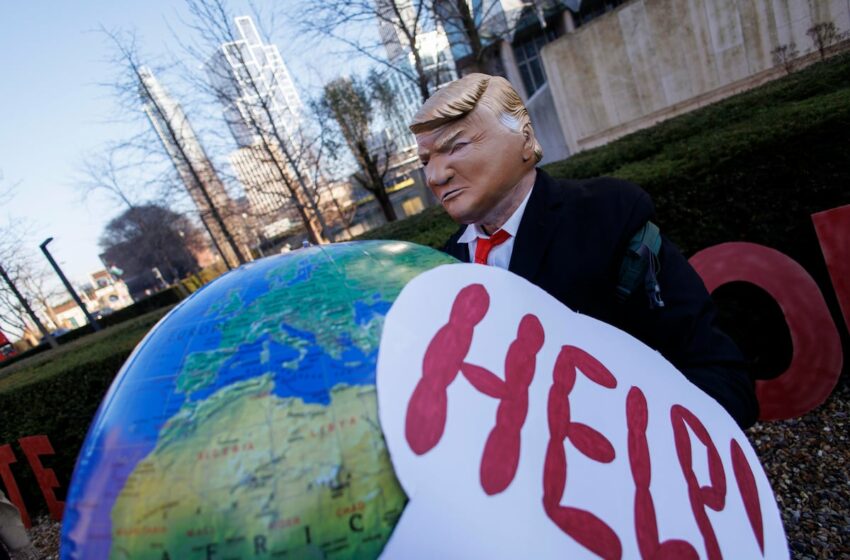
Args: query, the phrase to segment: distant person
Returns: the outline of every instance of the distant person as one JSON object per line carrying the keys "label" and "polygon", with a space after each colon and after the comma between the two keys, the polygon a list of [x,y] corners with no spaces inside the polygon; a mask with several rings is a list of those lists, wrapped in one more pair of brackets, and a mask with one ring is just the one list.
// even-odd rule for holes
{"label": "distant person", "polygon": [[0,560],[38,560],[39,556],[32,545],[22,521],[18,510],[6,497],[2,490],[0,490]]}
{"label": "distant person", "polygon": [[628,332],[661,353],[693,383],[721,404],[743,428],[752,425],[758,417],[758,404],[741,353],[729,337],[715,327],[715,307],[699,276],[669,239],[655,236],[660,245],[652,256],[644,251],[645,271],[637,280],[641,288],[633,290],[620,271],[626,261],[626,249],[641,232],[649,231],[654,210],[650,197],[636,185],[618,179],[556,180],[535,166],[543,157],[527,111],[517,93],[504,78],[475,73],[454,81],[435,93],[416,114],[409,129],[415,134],[428,186],[460,228],[449,240],[443,249],[460,260],[498,266],[526,278],[575,311],[594,317]]}

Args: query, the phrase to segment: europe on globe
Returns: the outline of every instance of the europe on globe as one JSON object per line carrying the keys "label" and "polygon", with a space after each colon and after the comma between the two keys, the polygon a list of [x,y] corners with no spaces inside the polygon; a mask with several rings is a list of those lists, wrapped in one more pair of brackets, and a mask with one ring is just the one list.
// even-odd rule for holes
{"label": "europe on globe", "polygon": [[162,560],[276,557],[318,558],[369,558],[378,556],[408,501],[394,474],[378,420],[375,380],[377,356],[385,315],[404,286],[419,273],[456,260],[434,250],[406,243],[372,241],[312,247],[250,263],[219,278],[177,306],[142,341],[116,377],[88,433],[69,490],[62,533],[62,559],[96,558]]}

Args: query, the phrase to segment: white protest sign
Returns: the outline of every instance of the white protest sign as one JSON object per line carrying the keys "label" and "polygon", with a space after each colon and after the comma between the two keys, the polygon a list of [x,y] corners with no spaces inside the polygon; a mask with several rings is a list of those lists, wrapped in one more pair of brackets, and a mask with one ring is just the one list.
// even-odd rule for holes
{"label": "white protest sign", "polygon": [[787,546],[775,498],[754,451],[737,425],[715,401],[693,386],[659,354],[627,334],[597,320],[573,312],[524,279],[494,267],[460,264],[439,267],[417,277],[405,287],[386,317],[378,360],[377,383],[380,420],[396,473],[410,500],[381,558],[393,559],[432,558],[788,558]]}

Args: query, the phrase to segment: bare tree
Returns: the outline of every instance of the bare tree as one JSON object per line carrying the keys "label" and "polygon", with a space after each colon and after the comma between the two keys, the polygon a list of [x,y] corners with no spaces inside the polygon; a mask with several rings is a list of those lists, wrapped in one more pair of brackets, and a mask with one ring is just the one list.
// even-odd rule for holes
{"label": "bare tree", "polygon": [[[50,302],[46,300],[51,295],[43,281],[47,278],[44,270],[40,270],[34,259],[24,251],[24,243],[11,224],[0,229],[0,265],[6,278],[0,282],[0,326],[5,333],[20,337],[33,330],[21,296],[37,315],[42,324],[48,324],[45,318],[49,315],[45,312],[50,308]],[[46,289],[40,295],[44,296],[43,302],[31,292],[33,286]]]}
{"label": "bare tree", "polygon": [[339,128],[340,132],[360,169],[354,176],[360,185],[375,196],[387,220],[394,221],[397,217],[385,187],[385,179],[395,147],[384,135],[376,136],[372,134],[373,106],[364,84],[356,78],[339,78],[325,85],[324,95],[320,104],[327,116],[335,120]]}
{"label": "bare tree", "polygon": [[795,60],[799,54],[795,43],[791,42],[792,43],[779,45],[770,52],[776,65],[782,65],[786,72],[786,74],[790,74],[794,69]]}
{"label": "bare tree", "polygon": [[[492,2],[485,8],[485,2],[480,0],[472,3],[467,0],[431,0],[431,8],[446,31],[450,41],[459,41],[468,48],[470,62],[466,65],[470,71],[484,71],[485,52],[488,46],[505,35],[507,31],[506,25],[496,25],[493,16],[502,13],[496,8],[501,6],[499,2]],[[483,12],[477,14],[473,10]]]}
{"label": "bare tree", "polygon": [[243,159],[244,168],[249,168],[249,194],[273,199],[266,205],[273,210],[291,204],[306,229],[311,242],[320,244],[331,237],[331,231],[320,207],[320,165],[323,135],[312,130],[303,122],[300,102],[276,47],[261,43],[262,34],[248,17],[235,18],[223,0],[186,0],[191,19],[186,24],[199,39],[194,43],[181,42],[188,55],[204,69],[203,74],[185,72],[194,88],[201,91],[221,109],[226,124],[240,148],[235,157]]}
{"label": "bare tree", "polygon": [[[26,302],[42,324],[47,323],[44,319],[52,313],[49,300],[58,294],[56,287],[50,285],[47,271],[39,260],[28,252],[19,225],[10,220],[6,225],[0,226],[0,267],[3,278],[0,282],[0,328],[4,332],[18,337],[35,330],[27,316],[27,312],[21,298]],[[0,173],[0,197],[6,200],[14,195],[14,185],[9,185],[3,181],[2,171]]]}
{"label": "bare tree", "polygon": [[[317,37],[329,37],[364,55],[373,61],[401,75],[416,85],[423,102],[432,94],[432,77],[428,74],[421,50],[420,37],[433,23],[429,0],[326,0],[322,2],[306,2],[298,17],[306,31]],[[357,37],[356,27],[376,24],[379,28],[380,40]],[[386,48],[386,55],[380,51]]]}
{"label": "bare tree", "polygon": [[809,28],[806,33],[811,40],[814,47],[818,50],[821,60],[825,59],[827,48],[833,44],[839,41],[842,37],[833,21],[818,23]]}
{"label": "bare tree", "polygon": [[[233,212],[229,198],[216,170],[191,126],[181,106],[169,98],[151,70],[142,64],[134,35],[100,29],[110,41],[114,54],[112,62],[121,70],[121,77],[109,85],[124,108],[139,116],[144,114],[152,127],[135,137],[119,143],[109,151],[111,157],[115,150],[134,150],[148,158],[153,152],[169,160],[198,208],[201,217],[213,237],[220,236],[225,247],[222,256],[227,260],[228,256],[239,263],[244,263],[246,258],[226,218]],[[128,191],[116,179],[116,166],[114,160],[109,159],[100,166],[103,174],[98,176],[97,164],[89,164],[90,187],[105,189],[132,209],[134,203]],[[158,141],[151,141],[150,133],[155,131]],[[137,170],[140,162],[135,162]]]}

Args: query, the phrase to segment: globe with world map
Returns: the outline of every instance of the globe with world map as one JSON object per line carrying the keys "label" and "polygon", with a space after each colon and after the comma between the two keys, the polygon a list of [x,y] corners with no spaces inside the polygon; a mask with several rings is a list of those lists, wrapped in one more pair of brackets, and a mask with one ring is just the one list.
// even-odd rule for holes
{"label": "globe with world map", "polygon": [[386,543],[408,500],[396,480],[378,421],[375,381],[377,356],[385,315],[404,286],[419,273],[455,260],[434,250],[406,243],[371,241],[308,248],[246,264],[213,282],[173,309],[142,341],[117,376],[89,430],[67,496],[60,557],[172,560],[222,558],[376,558]]}

